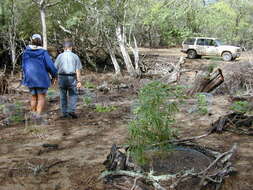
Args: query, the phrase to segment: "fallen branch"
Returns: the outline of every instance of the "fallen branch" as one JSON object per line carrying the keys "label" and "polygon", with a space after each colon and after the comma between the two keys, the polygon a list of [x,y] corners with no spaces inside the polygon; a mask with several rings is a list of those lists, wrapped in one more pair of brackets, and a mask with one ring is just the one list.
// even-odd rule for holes
{"label": "fallen branch", "polygon": [[183,142],[196,140],[206,137],[212,133],[211,131],[208,132],[202,135],[191,137],[186,138],[182,139],[171,140],[158,143],[150,145],[153,146],[157,146],[163,144],[169,144],[167,143],[171,144],[176,143],[181,143]]}
{"label": "fallen branch", "polygon": [[[146,181],[151,183],[155,189],[162,190],[166,190],[166,188],[162,187],[160,183],[160,182],[167,181],[172,180],[170,181],[176,180],[172,185],[171,183],[170,188],[175,188],[180,182],[190,179],[188,178],[196,177],[200,179],[200,186],[203,186],[210,182],[217,184],[221,184],[223,180],[223,177],[227,176],[229,174],[235,169],[231,167],[231,163],[229,162],[228,161],[237,149],[237,144],[234,144],[230,150],[226,152],[222,153],[220,153],[213,151],[206,151],[210,154],[215,158],[213,162],[210,163],[208,167],[203,170],[199,172],[194,172],[194,169],[178,172],[180,173],[172,174],[168,174],[155,176],[153,170],[148,173],[143,172],[139,171],[115,170],[113,171],[105,171],[100,175],[99,179],[105,178],[109,176],[126,176],[130,177],[135,178],[134,184],[133,185],[131,189],[135,189],[137,179],[142,179]],[[216,172],[211,174],[208,174],[211,169],[216,165],[219,163],[223,163],[223,167]],[[208,133],[197,137],[200,137],[207,136]]]}
{"label": "fallen branch", "polygon": [[207,168],[198,174],[199,175],[201,175],[207,173],[210,169],[211,168],[216,164],[217,164],[217,163],[220,159],[222,162],[223,163],[230,159],[230,158],[237,148],[237,144],[234,144],[232,148],[230,150],[219,155]]}

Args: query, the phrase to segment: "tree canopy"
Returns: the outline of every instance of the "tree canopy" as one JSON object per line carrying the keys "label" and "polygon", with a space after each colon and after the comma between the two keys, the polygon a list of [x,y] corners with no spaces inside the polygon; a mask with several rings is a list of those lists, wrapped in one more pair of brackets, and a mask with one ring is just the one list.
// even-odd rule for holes
{"label": "tree canopy", "polygon": [[[72,38],[75,42],[77,46],[77,50],[83,58],[93,66],[101,54],[106,55],[110,55],[109,49],[114,48],[117,54],[119,39],[116,32],[120,29],[123,44],[127,47],[133,46],[135,39],[138,46],[152,47],[167,46],[175,46],[180,45],[183,39],[190,36],[200,36],[217,37],[228,43],[242,46],[246,48],[252,48],[253,44],[253,34],[251,25],[253,24],[253,3],[249,0],[147,0],[42,0],[48,5],[55,5],[45,7],[48,44],[56,46],[60,44],[64,38]],[[21,44],[27,44],[32,33],[42,33],[40,11],[39,0],[1,0],[0,16],[1,52],[5,49],[10,49],[10,41],[13,40],[8,34],[15,35],[15,42],[20,45],[17,45],[17,49]]]}

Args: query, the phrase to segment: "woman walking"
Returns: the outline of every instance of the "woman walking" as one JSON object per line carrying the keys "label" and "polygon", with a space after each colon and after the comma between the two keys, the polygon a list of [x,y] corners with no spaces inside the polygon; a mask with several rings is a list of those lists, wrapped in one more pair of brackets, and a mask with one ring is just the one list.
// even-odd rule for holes
{"label": "woman walking", "polygon": [[23,79],[22,84],[28,87],[31,94],[31,111],[35,113],[39,116],[41,115],[44,109],[46,102],[46,95],[47,91],[51,84],[51,80],[54,81],[57,76],[57,70],[54,65],[48,53],[48,51],[42,48],[42,37],[38,34],[33,34],[31,45],[27,46],[24,52],[22,60]]}

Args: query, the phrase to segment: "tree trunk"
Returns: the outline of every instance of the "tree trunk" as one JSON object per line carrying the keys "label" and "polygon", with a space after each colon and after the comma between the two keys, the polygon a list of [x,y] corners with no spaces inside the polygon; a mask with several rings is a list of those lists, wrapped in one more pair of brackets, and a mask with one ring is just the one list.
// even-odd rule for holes
{"label": "tree trunk", "polygon": [[116,29],[116,35],[118,43],[120,47],[121,53],[122,53],[125,64],[126,64],[127,70],[130,76],[136,77],[137,74],[136,73],[132,64],[132,62],[129,55],[125,45],[125,42],[122,31],[121,26],[118,25]]}
{"label": "tree trunk", "polygon": [[40,10],[41,21],[42,27],[43,43],[43,48],[46,49],[47,49],[47,35],[46,20],[45,8],[46,7],[42,6],[41,5]]}
{"label": "tree trunk", "polygon": [[1,4],[1,11],[2,15],[1,16],[1,21],[3,27],[5,24],[5,14],[4,1],[2,1]]}
{"label": "tree trunk", "polygon": [[120,67],[118,63],[116,58],[114,49],[111,45],[110,42],[107,41],[106,43],[111,59],[114,66],[116,76],[117,75],[121,75]]}
{"label": "tree trunk", "polygon": [[12,76],[14,75],[15,67],[17,61],[16,50],[16,24],[17,24],[16,20],[16,16],[15,11],[16,7],[15,7],[16,5],[14,0],[12,0],[11,3],[11,17],[9,29],[9,41],[11,57],[12,66],[12,70],[11,74]]}
{"label": "tree trunk", "polygon": [[134,45],[134,49],[131,45],[130,47],[133,53],[134,57],[135,73],[136,71],[137,75],[140,75],[139,60],[139,52],[136,39],[134,35],[133,34]]}

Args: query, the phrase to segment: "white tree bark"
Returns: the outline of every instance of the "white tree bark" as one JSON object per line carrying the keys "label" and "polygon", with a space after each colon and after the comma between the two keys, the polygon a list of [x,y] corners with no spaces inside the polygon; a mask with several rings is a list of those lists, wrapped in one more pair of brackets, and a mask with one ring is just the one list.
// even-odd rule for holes
{"label": "white tree bark", "polygon": [[43,48],[46,49],[47,49],[47,33],[46,20],[45,7],[42,5],[40,8],[41,24],[42,28],[43,44]]}
{"label": "white tree bark", "polygon": [[135,78],[136,74],[136,73],[129,55],[126,47],[123,33],[120,25],[118,25],[116,29],[116,33],[117,41],[119,45],[123,58],[127,68],[127,70],[130,76],[134,76]]}
{"label": "white tree bark", "polygon": [[111,58],[112,62],[114,66],[116,76],[117,75],[121,75],[120,67],[116,58],[114,49],[111,45],[110,42],[106,42],[107,47]]}
{"label": "white tree bark", "polygon": [[[134,57],[135,72],[139,75],[140,75],[139,60],[139,52],[137,42],[135,36],[133,35],[134,44],[134,48],[130,45],[130,49],[132,50]],[[130,44],[130,42],[128,43]]]}
{"label": "white tree bark", "polygon": [[11,3],[11,17],[9,29],[8,34],[9,32],[9,42],[11,57],[12,65],[12,69],[11,74],[13,77],[14,73],[17,60],[16,45],[16,27],[17,23],[16,18],[16,5],[14,0],[12,0]]}
{"label": "white tree bark", "polygon": [[44,0],[31,0],[36,3],[39,8],[40,12],[41,22],[42,31],[43,41],[43,48],[46,49],[47,49],[48,44],[47,39],[47,34],[46,17],[46,10],[49,6],[50,7],[54,6],[60,3],[61,1],[61,0],[54,2],[50,3],[50,1]]}

